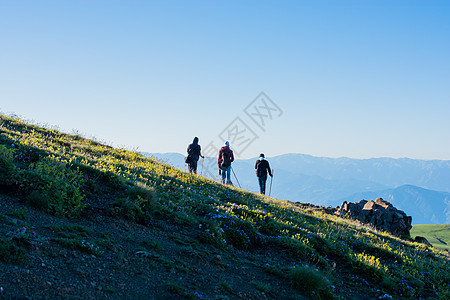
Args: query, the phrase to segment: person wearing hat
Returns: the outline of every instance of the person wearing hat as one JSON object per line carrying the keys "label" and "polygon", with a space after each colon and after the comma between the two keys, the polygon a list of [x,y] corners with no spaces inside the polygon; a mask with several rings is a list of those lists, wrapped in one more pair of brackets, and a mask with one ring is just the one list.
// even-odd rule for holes
{"label": "person wearing hat", "polygon": [[264,195],[265,195],[265,191],[267,178],[267,172],[271,177],[273,176],[270,168],[269,163],[265,158],[265,154],[261,153],[258,160],[257,160],[255,164],[256,174],[258,178],[260,189],[260,193]]}
{"label": "person wearing hat", "polygon": [[230,149],[228,141],[226,141],[224,146],[219,150],[218,162],[219,172],[222,176],[222,183],[224,184],[228,184],[232,185],[231,179],[231,164],[234,160],[234,158],[233,151]]}

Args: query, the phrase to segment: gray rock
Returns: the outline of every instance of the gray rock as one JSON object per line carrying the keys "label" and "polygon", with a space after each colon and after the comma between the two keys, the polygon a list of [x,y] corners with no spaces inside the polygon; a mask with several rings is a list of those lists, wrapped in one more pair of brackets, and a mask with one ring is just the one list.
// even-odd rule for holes
{"label": "gray rock", "polygon": [[424,244],[430,247],[432,246],[426,238],[421,236],[416,236],[414,240],[415,242]]}
{"label": "gray rock", "polygon": [[410,232],[412,220],[412,216],[408,216],[402,211],[397,209],[390,203],[378,197],[375,201],[371,200],[370,201],[362,200],[360,202],[348,203],[345,200],[335,213],[337,215],[357,220],[363,223],[371,225],[377,229],[388,232],[396,236],[410,236]]}

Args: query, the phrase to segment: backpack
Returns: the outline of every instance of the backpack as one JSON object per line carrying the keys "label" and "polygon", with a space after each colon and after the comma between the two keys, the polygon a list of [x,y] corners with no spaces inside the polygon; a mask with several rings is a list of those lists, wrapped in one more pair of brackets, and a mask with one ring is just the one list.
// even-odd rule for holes
{"label": "backpack", "polygon": [[224,150],[223,149],[221,160],[222,158],[221,165],[222,167],[227,168],[231,165],[231,158],[230,151]]}
{"label": "backpack", "polygon": [[268,174],[266,170],[267,166],[266,164],[267,164],[265,160],[261,161],[260,161],[257,163],[256,172],[257,177],[262,177]]}
{"label": "backpack", "polygon": [[200,152],[200,146],[197,144],[190,144],[188,147],[187,152],[189,157],[194,160],[198,160],[198,159]]}

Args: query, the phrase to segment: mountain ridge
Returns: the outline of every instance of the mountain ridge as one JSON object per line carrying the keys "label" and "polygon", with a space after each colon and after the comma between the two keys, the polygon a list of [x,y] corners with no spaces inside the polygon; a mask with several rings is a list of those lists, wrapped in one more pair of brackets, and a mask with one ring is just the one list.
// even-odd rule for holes
{"label": "mountain ridge", "polygon": [[[437,224],[449,222],[448,213],[450,205],[446,200],[446,187],[450,181],[450,177],[441,177],[440,173],[427,178],[427,174],[432,170],[439,170],[445,174],[450,173],[450,161],[440,160],[417,160],[406,158],[395,159],[389,158],[356,159],[346,158],[323,158],[309,155],[292,153],[268,158],[271,166],[275,171],[272,196],[296,202],[306,202],[324,206],[338,206],[344,201],[360,201],[353,196],[363,194],[374,199],[380,197],[389,198],[392,203],[413,216],[413,224]],[[255,159],[237,159],[233,165],[236,175],[242,187],[253,192],[258,192],[257,182],[253,170]],[[159,153],[151,154],[147,153],[168,162],[177,168],[187,170],[183,159],[184,155],[177,153]],[[395,189],[405,185],[417,186],[417,195],[409,193],[405,190],[397,190],[397,195],[395,199],[391,199],[386,191]],[[443,187],[443,190],[434,190],[412,183],[431,182],[437,177],[440,183],[431,185]],[[429,217],[424,217],[423,211],[416,208],[424,203],[427,195],[428,197],[427,209],[434,212],[425,214]],[[214,175],[216,170],[215,158],[205,158],[205,165],[212,166]],[[391,177],[396,177],[397,184],[389,184]],[[408,195],[409,201],[405,200],[398,204],[396,199],[403,199]],[[425,190],[431,190],[436,193],[425,193]],[[362,168],[357,167],[359,162],[363,163]],[[386,174],[394,168],[393,174]],[[296,162],[294,158],[300,158],[300,162]],[[216,174],[212,179],[219,180]],[[199,174],[202,167],[199,163]],[[375,171],[369,167],[374,165]],[[401,166],[406,161],[406,167]],[[375,176],[371,173],[382,174]],[[411,165],[415,168],[412,172]],[[399,192],[404,193],[401,197]],[[386,161],[388,166],[384,167]],[[409,181],[412,177],[415,180]]]}
{"label": "mountain ridge", "polygon": [[[378,191],[357,193],[351,196],[340,199],[343,201],[355,202],[364,199],[366,200],[380,197],[396,205],[400,209],[408,212],[408,214],[415,216],[414,224],[450,224],[450,193],[434,191],[411,185],[403,185],[396,188]],[[440,199],[437,201],[432,202],[427,199]],[[415,199],[413,205],[410,204],[411,199]]]}

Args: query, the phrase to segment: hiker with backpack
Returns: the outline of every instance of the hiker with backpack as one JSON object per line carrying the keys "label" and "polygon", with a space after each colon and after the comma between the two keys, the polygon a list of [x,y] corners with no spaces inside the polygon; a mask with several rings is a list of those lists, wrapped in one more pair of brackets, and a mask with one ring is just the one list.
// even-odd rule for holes
{"label": "hiker with backpack", "polygon": [[192,144],[189,144],[187,150],[188,156],[187,156],[185,161],[188,165],[189,171],[191,173],[197,174],[197,165],[199,158],[200,157],[204,158],[204,157],[201,153],[201,147],[198,143],[199,140],[198,137],[195,137]]}
{"label": "hiker with backpack", "polygon": [[265,154],[261,153],[258,160],[257,160],[255,164],[256,174],[258,178],[260,189],[260,193],[264,195],[265,195],[265,191],[267,178],[267,173],[272,177],[273,175],[270,168],[269,163],[265,158]]}
{"label": "hiker with backpack", "polygon": [[222,176],[222,183],[224,184],[228,184],[232,185],[231,178],[230,180],[231,174],[231,164],[234,160],[234,158],[233,151],[230,149],[228,140],[226,141],[224,146],[219,150],[218,163],[219,168],[219,172]]}

